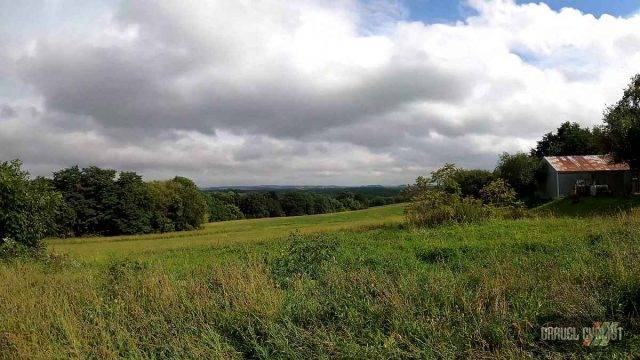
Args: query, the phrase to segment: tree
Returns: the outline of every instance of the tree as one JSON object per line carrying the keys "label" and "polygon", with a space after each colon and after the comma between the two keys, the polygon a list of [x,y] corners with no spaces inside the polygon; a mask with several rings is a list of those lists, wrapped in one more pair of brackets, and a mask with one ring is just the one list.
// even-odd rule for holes
{"label": "tree", "polygon": [[122,172],[115,184],[117,201],[112,212],[113,217],[114,227],[111,231],[114,234],[135,234],[148,233],[152,231],[151,222],[151,196],[149,188],[138,174],[131,172]]}
{"label": "tree", "polygon": [[292,191],[284,194],[280,200],[282,208],[287,216],[294,216],[315,214],[315,200],[313,194],[303,191]]}
{"label": "tree", "polygon": [[208,206],[209,222],[244,219],[244,214],[240,210],[233,202],[233,200],[225,194],[217,193],[205,193],[205,196]]}
{"label": "tree", "polygon": [[460,192],[460,187],[454,178],[460,169],[456,167],[456,165],[452,163],[448,163],[436,170],[431,173],[430,183],[434,185],[437,188],[449,193],[456,194]]}
{"label": "tree", "polygon": [[536,188],[536,172],[540,165],[540,161],[534,157],[524,153],[519,153],[513,154],[503,153],[500,157],[498,164],[495,171],[496,175],[504,180],[517,192],[520,197],[530,197],[534,195]]}
{"label": "tree", "polygon": [[45,181],[30,181],[28,172],[22,170],[22,163],[18,160],[0,163],[0,244],[9,241],[14,241],[19,244],[29,247],[36,247],[40,244],[40,240],[48,234],[54,226],[55,213],[62,200],[61,195],[53,190]]}
{"label": "tree", "polygon": [[556,133],[546,133],[543,137],[531,151],[531,155],[540,159],[545,156],[591,155],[605,153],[603,139],[601,135],[601,130],[597,127],[592,130],[588,128],[583,128],[577,123],[565,122],[558,128]]}
{"label": "tree", "polygon": [[365,205],[356,199],[356,196],[352,192],[348,191],[344,191],[336,196],[336,199],[341,202],[345,210],[357,210],[364,209]]}
{"label": "tree", "polygon": [[632,79],[620,100],[614,105],[606,109],[604,116],[605,130],[608,140],[608,145],[616,162],[626,162],[634,169],[640,169],[640,74],[636,74]]}
{"label": "tree", "polygon": [[54,173],[53,182],[56,189],[61,193],[68,208],[69,213],[67,217],[72,223],[65,224],[75,235],[96,234],[113,234],[113,230],[116,226],[113,211],[118,201],[115,182],[116,170],[103,169],[93,166],[81,170],[76,166]]}
{"label": "tree", "polygon": [[480,191],[480,197],[486,205],[487,204],[503,207],[517,205],[517,194],[504,179],[496,179],[482,188]]}
{"label": "tree", "polygon": [[256,193],[249,193],[243,196],[240,200],[240,204],[239,208],[247,218],[260,218],[269,217],[270,213],[268,203],[269,201],[266,195],[263,193],[254,192]]}
{"label": "tree", "polygon": [[491,172],[486,170],[470,169],[458,169],[452,177],[453,180],[457,183],[460,190],[460,194],[463,196],[480,197],[480,190],[485,186],[495,180],[495,175]]}
{"label": "tree", "polygon": [[203,224],[206,219],[207,213],[207,203],[203,194],[191,180],[183,177],[175,177],[174,179],[163,181],[153,181],[148,184],[150,193],[152,214],[151,217],[151,223],[154,229],[161,232],[190,230],[198,228]]}
{"label": "tree", "polygon": [[456,164],[448,163],[438,169],[433,171],[429,177],[419,176],[416,180],[414,184],[407,185],[402,192],[403,197],[408,200],[420,195],[430,190],[437,189],[453,194],[460,194],[460,187],[455,178],[456,174],[461,170],[454,165]]}

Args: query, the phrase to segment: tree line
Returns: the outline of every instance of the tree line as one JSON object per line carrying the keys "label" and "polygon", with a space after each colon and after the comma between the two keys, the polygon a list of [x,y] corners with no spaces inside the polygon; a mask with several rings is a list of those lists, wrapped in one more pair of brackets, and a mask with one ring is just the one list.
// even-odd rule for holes
{"label": "tree line", "polygon": [[399,196],[378,196],[356,193],[346,190],[333,194],[305,190],[285,191],[256,191],[244,192],[230,190],[226,191],[205,191],[209,214],[209,221],[220,221],[241,219],[322,214],[352,210],[358,210],[367,208],[371,206],[380,206],[402,201]]}
{"label": "tree line", "polygon": [[201,191],[192,180],[178,176],[168,180],[146,182],[136,172],[124,172],[92,166],[84,168],[74,166],[54,172],[51,178],[40,177],[31,179],[19,160],[0,163],[0,245],[9,242],[31,247],[37,246],[41,238],[48,237],[106,236],[157,233],[198,229],[204,222],[254,218],[320,214],[359,209],[401,201],[398,197],[373,196],[345,191],[333,194],[298,191],[277,192]]}
{"label": "tree line", "polygon": [[[46,199],[55,199],[47,203],[46,209],[39,209],[46,212],[49,223],[45,236],[123,235],[186,230],[198,228],[206,219],[206,200],[192,180],[182,177],[176,177],[170,180],[145,182],[142,177],[134,172],[120,172],[110,169],[103,169],[93,166],[81,169],[76,166],[54,172],[52,178],[39,177],[33,180],[29,179],[28,173],[22,170],[20,160],[0,164],[3,184],[12,183],[13,187],[2,192],[2,198],[13,198],[14,207],[27,202],[28,197],[42,197]],[[3,212],[14,214],[21,212],[3,208]]]}

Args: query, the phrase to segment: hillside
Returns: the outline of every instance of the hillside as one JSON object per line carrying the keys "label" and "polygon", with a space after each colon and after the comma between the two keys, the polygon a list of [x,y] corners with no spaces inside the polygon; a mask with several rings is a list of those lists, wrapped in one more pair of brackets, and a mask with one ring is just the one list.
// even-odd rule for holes
{"label": "hillside", "polygon": [[533,212],[537,214],[544,215],[578,217],[601,216],[605,216],[627,211],[640,206],[640,197],[636,196],[634,197],[585,197],[576,202],[568,198],[558,199],[535,208]]}
{"label": "hillside", "polygon": [[[519,220],[497,220],[470,226],[450,226],[417,231],[401,227],[402,207],[397,205],[347,213],[289,218],[250,220],[210,224],[200,231],[135,237],[48,240],[54,252],[70,254],[68,258],[53,258],[44,263],[23,262],[0,264],[0,334],[1,358],[60,358],[64,357],[127,358],[434,358],[611,357],[628,358],[640,355],[640,262],[640,219],[635,214],[614,217],[554,218]],[[624,328],[624,338],[605,347],[585,347],[577,341],[541,341],[540,326],[591,326],[596,321],[617,321]]]}

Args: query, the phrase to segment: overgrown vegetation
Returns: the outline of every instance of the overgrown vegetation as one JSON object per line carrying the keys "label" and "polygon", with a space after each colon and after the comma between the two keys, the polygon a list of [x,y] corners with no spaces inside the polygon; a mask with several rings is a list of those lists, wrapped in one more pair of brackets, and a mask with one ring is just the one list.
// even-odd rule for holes
{"label": "overgrown vegetation", "polygon": [[[527,215],[524,204],[517,200],[517,192],[503,179],[498,178],[487,183],[477,191],[472,187],[467,186],[469,193],[465,194],[457,179],[463,179],[468,183],[475,183],[479,184],[489,180],[485,173],[458,169],[454,164],[447,164],[441,168],[433,172],[429,178],[418,177],[414,185],[409,185],[406,189],[406,193],[411,199],[405,210],[407,222],[414,227],[431,227],[449,224],[471,224],[487,220],[491,218],[520,218]],[[475,181],[473,177],[479,177]],[[461,172],[465,176],[460,176]]]}
{"label": "overgrown vegetation", "polygon": [[[112,254],[114,259],[96,262],[78,253],[79,264],[64,262],[49,265],[31,261],[0,264],[0,358],[318,358],[636,358],[640,352],[639,276],[640,217],[636,213],[604,218],[499,220],[468,226],[447,226],[418,231],[404,230],[397,226],[359,231],[344,231],[322,234],[294,235],[267,242],[234,242],[237,222],[209,224],[209,228],[230,227],[228,238],[202,232],[174,234],[166,243],[180,242],[183,237],[193,235],[193,241],[208,238],[209,246],[188,247],[180,251],[143,252],[149,246],[144,236],[129,239],[140,248],[137,257],[130,246]],[[618,321],[624,330],[623,338],[605,347],[584,347],[580,341],[543,341],[540,337],[541,326],[591,327],[597,321]],[[260,226],[259,234],[282,228],[286,220],[290,230],[311,221],[323,222],[328,218],[374,218],[367,211],[323,216],[246,221],[246,226]],[[112,238],[66,242],[68,249],[89,243],[107,253]],[[390,218],[377,215],[381,224]]]}

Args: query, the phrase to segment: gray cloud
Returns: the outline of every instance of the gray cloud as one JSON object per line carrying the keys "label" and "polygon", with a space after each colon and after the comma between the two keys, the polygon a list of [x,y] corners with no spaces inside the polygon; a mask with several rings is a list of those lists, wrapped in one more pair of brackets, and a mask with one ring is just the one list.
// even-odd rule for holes
{"label": "gray cloud", "polygon": [[465,166],[491,168],[499,152],[526,150],[539,136],[567,120],[590,125],[599,122],[603,106],[614,101],[640,61],[637,31],[640,17],[598,19],[573,11],[556,12],[543,5],[520,6],[511,1],[469,1],[477,12],[463,23],[430,25],[407,21],[406,10],[394,2],[320,1],[316,0],[243,2],[217,1],[105,1],[84,6],[82,21],[65,12],[78,0],[63,0],[57,10],[66,25],[44,30],[34,24],[23,34],[0,34],[8,42],[0,48],[0,158],[22,157],[34,174],[45,174],[60,166],[94,164],[141,172],[150,178],[171,176],[178,173],[193,177],[202,185],[227,184],[288,183],[314,184],[403,183],[447,161]]}

